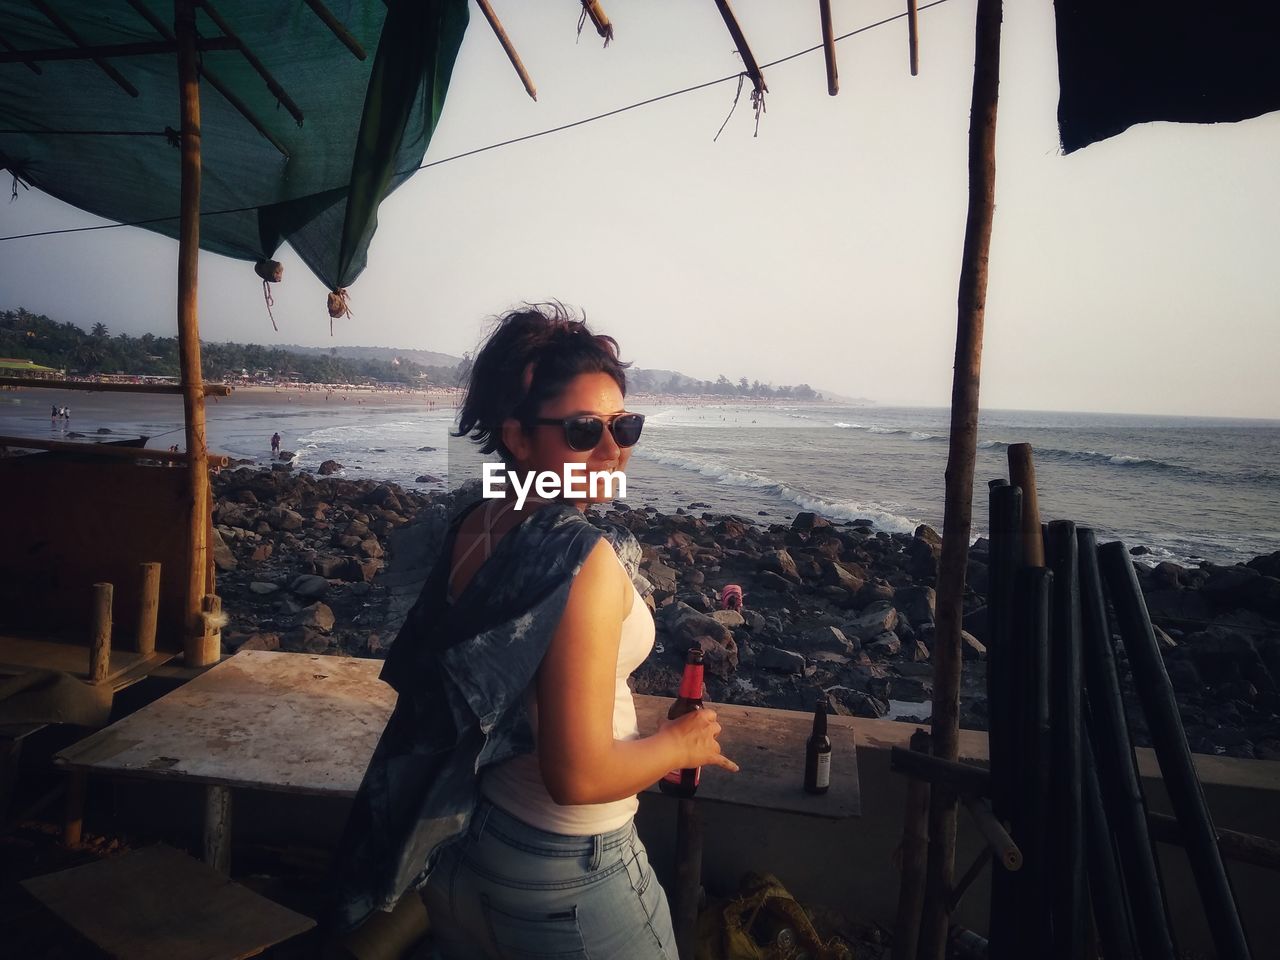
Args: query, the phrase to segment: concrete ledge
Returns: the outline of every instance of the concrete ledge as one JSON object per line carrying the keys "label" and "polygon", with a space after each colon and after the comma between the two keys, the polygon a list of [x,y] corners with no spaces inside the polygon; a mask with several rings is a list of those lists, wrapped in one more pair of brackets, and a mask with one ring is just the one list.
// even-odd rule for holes
{"label": "concrete ledge", "polygon": [[[703,812],[706,824],[704,882],[713,893],[732,893],[745,870],[770,870],[803,901],[831,905],[891,929],[896,912],[899,876],[892,859],[902,834],[906,779],[889,770],[889,750],[894,746],[906,747],[917,725],[884,720],[858,720],[856,738],[863,817],[835,823],[708,802]],[[1280,840],[1280,763],[1198,755],[1194,759],[1216,825]],[[1244,864],[1229,863],[1230,874],[1255,957],[1269,955],[1262,945],[1280,942],[1280,873]],[[1180,848],[1159,843],[1157,850],[1180,949],[1212,955],[1213,947],[1190,869]],[[671,874],[674,854],[675,805],[669,798],[644,793],[638,818],[639,828],[664,883]],[[966,895],[954,920],[972,929],[985,932],[989,907],[989,874],[984,873]],[[1138,761],[1149,808],[1169,814],[1170,810],[1153,750],[1138,749]],[[957,874],[967,867],[980,852],[980,839],[966,814],[961,810],[957,842]],[[985,765],[988,759],[986,732],[960,731],[961,759]],[[833,742],[833,765],[842,761],[841,744]]]}

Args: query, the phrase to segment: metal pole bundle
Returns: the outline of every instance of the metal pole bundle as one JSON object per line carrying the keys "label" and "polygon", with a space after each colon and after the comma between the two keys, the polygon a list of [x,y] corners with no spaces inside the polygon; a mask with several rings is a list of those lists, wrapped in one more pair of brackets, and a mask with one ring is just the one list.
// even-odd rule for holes
{"label": "metal pole bundle", "polygon": [[[1172,960],[1174,949],[1162,883],[1148,831],[1145,800],[1126,723],[1123,700],[1108,625],[1095,536],[1090,528],[1079,528],[1077,534],[1081,582],[1083,662],[1088,702],[1086,721],[1109,831],[1114,838],[1140,954],[1146,960]],[[1119,948],[1105,942],[1104,947]]]}
{"label": "metal pole bundle", "polygon": [[1186,853],[1207,915],[1209,928],[1220,960],[1248,960],[1250,954],[1228,876],[1217,843],[1216,834],[1194,766],[1174,695],[1160,654],[1137,576],[1123,542],[1113,542],[1100,547],[1099,561],[1111,598],[1137,691],[1139,695],[1170,802],[1184,836]]}

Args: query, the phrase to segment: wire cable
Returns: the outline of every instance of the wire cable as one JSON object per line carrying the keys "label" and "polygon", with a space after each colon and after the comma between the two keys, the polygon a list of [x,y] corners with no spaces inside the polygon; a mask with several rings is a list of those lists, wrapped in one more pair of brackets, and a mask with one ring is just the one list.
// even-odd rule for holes
{"label": "wire cable", "polygon": [[[733,74],[658,95],[598,114],[469,150],[393,173],[393,176],[402,176],[501,148],[541,138],[599,121],[680,96],[737,80],[742,73]],[[0,242],[113,229],[118,227],[143,226],[178,221],[180,216],[163,216],[130,221],[43,231],[0,237]],[[866,25],[835,37],[836,43],[907,17],[907,13],[903,12]],[[823,49],[822,43],[760,65],[762,70],[776,66]],[[201,211],[201,218],[206,217],[248,212],[259,209],[260,204],[213,211]],[[919,12],[944,4],[949,0],[933,0],[918,7]]]}

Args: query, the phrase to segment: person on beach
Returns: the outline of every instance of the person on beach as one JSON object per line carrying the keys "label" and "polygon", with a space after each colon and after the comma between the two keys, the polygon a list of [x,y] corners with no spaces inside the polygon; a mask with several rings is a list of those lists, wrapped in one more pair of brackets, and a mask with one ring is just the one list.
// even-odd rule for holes
{"label": "person on beach", "polygon": [[[434,569],[387,656],[381,677],[399,692],[397,703],[364,777],[336,859],[337,900],[332,921],[337,931],[349,929],[416,888],[423,896],[437,953],[448,960],[550,956],[675,959],[676,949],[669,907],[634,826],[638,793],[674,769],[708,766],[738,769],[720,750],[715,711],[693,711],[641,737],[627,679],[654,647],[655,625],[641,591],[651,589],[639,572],[640,544],[621,526],[602,530],[584,516],[588,505],[612,499],[601,489],[593,499],[529,498],[521,506],[508,488],[507,496],[471,502],[450,524]],[[563,476],[568,464],[583,464],[588,471],[624,471],[644,419],[625,410],[626,377],[615,339],[592,332],[556,303],[514,311],[502,317],[476,356],[454,436],[470,436],[485,454],[497,452],[521,486],[546,470]]]}
{"label": "person on beach", "polygon": [[272,454],[273,458],[278,457],[280,451],[282,439],[281,435],[276,431],[272,436],[270,441]]}

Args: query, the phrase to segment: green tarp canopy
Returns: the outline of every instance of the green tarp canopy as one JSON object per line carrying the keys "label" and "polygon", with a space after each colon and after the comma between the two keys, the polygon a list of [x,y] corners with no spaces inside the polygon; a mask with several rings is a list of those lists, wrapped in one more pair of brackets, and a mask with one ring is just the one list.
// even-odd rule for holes
{"label": "green tarp canopy", "polygon": [[[195,17],[200,50],[203,171],[200,247],[251,262],[270,258],[285,240],[331,290],[347,286],[362,271],[376,225],[378,203],[419,166],[442,110],[451,74],[468,19],[467,0],[299,0],[269,4],[258,0],[197,0]],[[180,160],[175,131],[180,128],[174,0],[0,0],[0,167],[13,174],[15,192],[25,183],[97,216],[178,236]]]}

